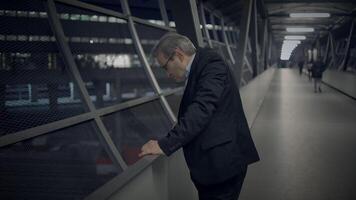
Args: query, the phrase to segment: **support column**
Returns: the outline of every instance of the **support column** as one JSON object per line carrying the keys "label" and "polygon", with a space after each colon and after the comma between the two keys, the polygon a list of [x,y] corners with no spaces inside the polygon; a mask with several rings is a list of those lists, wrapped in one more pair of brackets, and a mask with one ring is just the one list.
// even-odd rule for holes
{"label": "support column", "polygon": [[236,62],[237,64],[237,69],[235,70],[236,74],[235,73],[236,79],[236,83],[239,87],[242,74],[242,66],[243,68],[245,54],[248,41],[250,21],[253,2],[253,0],[246,0],[242,2],[244,2],[244,6],[241,17],[240,29],[239,38],[237,46],[238,51],[237,56]]}
{"label": "support column", "polygon": [[350,51],[350,47],[352,40],[352,38],[354,30],[355,21],[356,20],[352,19],[350,31],[345,49],[345,54],[343,58],[343,60],[339,68],[339,70],[341,70],[346,71],[347,67],[347,65],[349,58]]}
{"label": "support column", "polygon": [[252,0],[253,2],[251,17],[251,23],[250,27],[251,35],[251,47],[252,53],[251,51],[252,69],[253,69],[252,76],[255,77],[257,76],[258,72],[259,59],[258,44],[258,33],[257,14],[257,5],[256,0]]}
{"label": "support column", "polygon": [[266,70],[267,66],[267,55],[268,51],[266,49],[269,47],[267,46],[268,40],[268,19],[265,18],[263,21],[264,21],[264,28],[263,35],[262,39],[263,37],[262,51],[261,56],[262,54],[262,63],[263,67],[261,67],[261,69]]}
{"label": "support column", "polygon": [[165,0],[159,0],[159,5],[162,18],[165,24],[165,26],[169,27],[169,21],[167,12],[165,4]]}
{"label": "support column", "polygon": [[231,64],[235,64],[235,60],[233,55],[232,54],[231,48],[229,43],[225,29],[224,19],[222,17],[221,21],[222,33],[224,42],[226,46],[231,62]]}
{"label": "support column", "polygon": [[205,11],[204,6],[202,2],[203,1],[200,1],[199,5],[200,13],[199,11],[200,15],[200,19],[202,23],[202,28],[204,32],[204,33],[206,36],[207,42],[209,47],[211,48],[213,47],[212,44],[211,39],[209,33],[207,29],[205,15]]}
{"label": "support column", "polygon": [[324,58],[323,59],[323,63],[326,64],[327,59],[329,55],[330,43],[330,36],[328,36],[327,41],[325,52]]}

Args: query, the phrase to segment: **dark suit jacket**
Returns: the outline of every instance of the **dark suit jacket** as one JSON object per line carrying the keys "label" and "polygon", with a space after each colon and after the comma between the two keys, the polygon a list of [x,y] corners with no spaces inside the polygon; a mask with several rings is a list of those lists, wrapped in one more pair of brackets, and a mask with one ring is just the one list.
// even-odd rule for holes
{"label": "dark suit jacket", "polygon": [[169,132],[167,136],[158,141],[161,148],[166,155],[170,155],[182,146],[191,177],[196,181],[203,184],[211,184],[221,182],[239,173],[242,165],[246,165],[258,161],[259,157],[252,139],[244,113],[239,92],[229,68],[223,60],[221,56],[211,49],[198,49],[191,67],[187,85],[181,102],[176,126]]}

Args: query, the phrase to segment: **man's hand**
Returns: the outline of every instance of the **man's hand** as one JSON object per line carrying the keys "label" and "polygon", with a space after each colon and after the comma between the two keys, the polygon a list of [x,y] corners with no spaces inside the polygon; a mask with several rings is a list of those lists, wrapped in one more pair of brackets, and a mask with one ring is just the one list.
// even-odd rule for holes
{"label": "man's hand", "polygon": [[158,142],[156,141],[158,140],[151,140],[149,141],[145,144],[143,145],[141,149],[141,154],[140,152],[139,157],[142,157],[146,155],[162,155],[164,154],[160,147],[159,146]]}

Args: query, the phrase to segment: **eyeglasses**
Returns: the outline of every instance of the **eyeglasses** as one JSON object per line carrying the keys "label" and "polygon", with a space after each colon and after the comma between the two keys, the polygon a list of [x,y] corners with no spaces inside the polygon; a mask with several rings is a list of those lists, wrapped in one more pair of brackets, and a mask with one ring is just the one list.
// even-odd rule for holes
{"label": "eyeglasses", "polygon": [[167,61],[166,62],[162,67],[163,68],[166,70],[167,70],[167,66],[170,60],[172,59],[175,54],[175,52],[173,52],[169,57]]}

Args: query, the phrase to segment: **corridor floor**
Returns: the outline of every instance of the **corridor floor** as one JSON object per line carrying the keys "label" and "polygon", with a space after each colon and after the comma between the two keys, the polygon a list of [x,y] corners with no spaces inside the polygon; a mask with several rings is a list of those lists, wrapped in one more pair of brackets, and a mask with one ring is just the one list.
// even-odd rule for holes
{"label": "corridor floor", "polygon": [[251,130],[255,142],[261,157],[261,161],[250,166],[239,200],[356,200],[356,101],[322,84],[323,93],[314,93],[313,84],[305,75],[299,76],[297,70],[289,69],[278,69],[275,74],[266,97]]}

